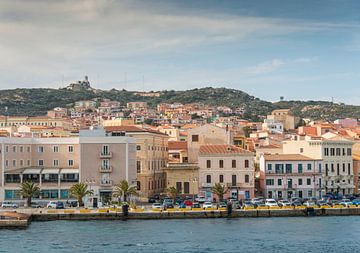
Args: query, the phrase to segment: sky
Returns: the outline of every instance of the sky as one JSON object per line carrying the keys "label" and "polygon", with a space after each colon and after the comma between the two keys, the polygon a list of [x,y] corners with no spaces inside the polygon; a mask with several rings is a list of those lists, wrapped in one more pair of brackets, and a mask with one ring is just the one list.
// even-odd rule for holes
{"label": "sky", "polygon": [[39,0],[1,0],[0,5],[0,89],[43,87],[59,88],[88,76],[93,87],[102,89],[153,90],[180,90],[212,86],[238,89],[265,100],[278,101],[281,95],[287,100],[329,100],[360,105],[360,11],[360,1],[342,0],[270,0],[183,0],[179,1],[147,0],[116,1],[106,0],[59,0],[55,1]]}

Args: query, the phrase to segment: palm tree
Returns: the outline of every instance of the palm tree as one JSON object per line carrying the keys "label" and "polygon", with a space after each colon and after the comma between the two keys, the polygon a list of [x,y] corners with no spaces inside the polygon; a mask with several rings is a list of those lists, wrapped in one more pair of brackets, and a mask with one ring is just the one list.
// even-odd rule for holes
{"label": "palm tree", "polygon": [[34,182],[30,181],[26,181],[22,183],[20,187],[21,187],[20,194],[25,198],[27,198],[27,206],[30,207],[31,205],[31,203],[32,197],[40,195],[40,190],[39,186],[37,186]]}
{"label": "palm tree", "polygon": [[169,197],[171,197],[173,201],[173,204],[175,204],[175,201],[180,192],[180,190],[173,186],[168,188],[167,187],[166,191]]}
{"label": "palm tree", "polygon": [[88,190],[88,185],[84,183],[80,182],[73,185],[70,189],[70,194],[75,197],[77,198],[79,206],[80,207],[84,205],[83,200],[84,197],[88,195],[92,195],[93,194],[93,190]]}
{"label": "palm tree", "polygon": [[115,187],[113,192],[113,196],[119,198],[119,200],[122,196],[124,202],[127,202],[127,197],[133,195],[137,195],[137,186],[130,186],[128,182],[125,180],[124,180],[115,185]]}
{"label": "palm tree", "polygon": [[212,193],[216,194],[219,198],[219,201],[222,201],[224,196],[228,190],[229,189],[226,189],[224,185],[222,185],[219,183],[215,183],[214,187],[212,189]]}

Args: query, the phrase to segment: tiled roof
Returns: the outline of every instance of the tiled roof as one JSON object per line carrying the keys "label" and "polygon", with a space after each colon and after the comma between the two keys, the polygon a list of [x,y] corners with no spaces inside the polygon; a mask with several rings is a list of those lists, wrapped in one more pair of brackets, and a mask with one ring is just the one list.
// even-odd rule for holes
{"label": "tiled roof", "polygon": [[155,130],[149,129],[145,129],[135,126],[107,126],[109,127],[105,127],[106,132],[145,132],[158,134],[165,135],[167,134],[165,134]]}
{"label": "tiled roof", "polygon": [[265,160],[270,161],[304,161],[317,160],[303,155],[297,154],[277,154],[275,155],[264,155]]}
{"label": "tiled roof", "polygon": [[172,150],[187,150],[187,142],[185,141],[169,141],[168,143],[168,147],[169,151]]}
{"label": "tiled roof", "polygon": [[205,146],[201,146],[199,151],[199,155],[204,154],[202,155],[213,154],[251,154],[253,153],[249,151],[238,147],[233,145],[203,145]]}

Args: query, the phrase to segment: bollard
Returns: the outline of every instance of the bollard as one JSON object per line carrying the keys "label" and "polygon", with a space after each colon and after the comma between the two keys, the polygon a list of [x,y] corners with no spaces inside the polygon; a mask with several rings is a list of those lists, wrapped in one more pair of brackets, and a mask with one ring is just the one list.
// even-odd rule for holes
{"label": "bollard", "polygon": [[230,215],[232,214],[232,205],[233,204],[229,203],[227,205],[227,214]]}
{"label": "bollard", "polygon": [[316,216],[315,209],[312,207],[308,207],[305,209],[307,216]]}
{"label": "bollard", "polygon": [[130,206],[126,205],[123,205],[122,208],[123,216],[126,217],[128,216],[128,207]]}

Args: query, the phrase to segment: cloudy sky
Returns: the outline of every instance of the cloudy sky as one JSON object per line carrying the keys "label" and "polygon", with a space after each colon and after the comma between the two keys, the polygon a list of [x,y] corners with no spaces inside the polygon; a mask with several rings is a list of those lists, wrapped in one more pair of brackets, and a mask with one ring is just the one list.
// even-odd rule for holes
{"label": "cloudy sky", "polygon": [[360,1],[318,0],[286,1],[268,0],[221,1],[203,0],[160,1],[147,0],[121,1],[93,0],[81,1],[1,0],[0,5],[0,89],[27,87],[60,87],[88,75],[94,87],[106,89],[112,88],[134,90],[186,89],[207,86],[237,88],[269,101],[277,101],[281,95],[287,99],[302,99],[331,100],[332,96],[336,102],[360,104]]}

